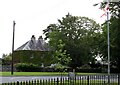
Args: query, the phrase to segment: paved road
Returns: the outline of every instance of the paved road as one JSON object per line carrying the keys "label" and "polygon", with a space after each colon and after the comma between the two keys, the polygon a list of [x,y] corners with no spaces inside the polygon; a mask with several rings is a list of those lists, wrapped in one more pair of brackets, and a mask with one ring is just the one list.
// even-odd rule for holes
{"label": "paved road", "polygon": [[[0,77],[0,84],[3,83],[13,82],[22,81],[26,81],[40,79],[53,79],[51,78],[56,79],[61,77],[59,76],[31,76],[25,77],[27,76],[23,76],[19,77]],[[64,77],[65,77],[65,76],[64,75]]]}
{"label": "paved road", "polygon": [[[18,76],[20,77],[0,77],[0,85],[2,83],[15,82],[20,81],[24,81],[35,80],[38,79],[36,80],[41,79],[52,79],[53,78],[54,79],[61,78],[61,76],[20,76],[22,77]],[[106,76],[104,77],[103,75],[102,77],[98,76],[93,76],[88,78],[90,78],[90,80],[101,80],[108,81],[108,77]],[[118,80],[118,76],[116,75],[111,77],[110,76],[110,81],[112,81],[117,82]],[[87,76],[83,76],[85,75],[81,76],[78,76],[78,78],[80,78],[82,80],[87,80]],[[66,77],[68,76],[64,76],[62,77]]]}

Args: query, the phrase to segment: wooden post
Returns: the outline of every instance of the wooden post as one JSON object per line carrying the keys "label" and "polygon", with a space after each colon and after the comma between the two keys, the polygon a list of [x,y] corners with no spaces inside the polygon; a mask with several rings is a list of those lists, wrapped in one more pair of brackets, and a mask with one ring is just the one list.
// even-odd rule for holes
{"label": "wooden post", "polygon": [[14,20],[13,22],[13,35],[12,48],[12,57],[11,70],[11,75],[13,75],[13,57],[14,47],[14,43],[15,31],[15,24],[16,24]]}

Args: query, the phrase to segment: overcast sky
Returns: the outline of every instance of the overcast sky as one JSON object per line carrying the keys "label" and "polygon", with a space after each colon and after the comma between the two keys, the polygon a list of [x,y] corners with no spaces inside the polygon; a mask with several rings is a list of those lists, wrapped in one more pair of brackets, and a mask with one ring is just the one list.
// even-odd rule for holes
{"label": "overcast sky", "polygon": [[12,50],[12,35],[13,25],[13,21],[14,19],[16,23],[15,30],[15,49],[22,45],[29,40],[30,40],[31,36],[34,35],[35,35],[37,39],[39,36],[43,34],[43,29],[47,29],[46,28],[49,24],[56,23],[57,23],[57,19],[60,19],[65,16],[68,12],[74,16],[85,16],[95,20],[98,23],[102,23],[105,19],[105,17],[101,18],[100,17],[103,13],[104,12],[100,10],[98,6],[96,7],[93,6],[93,4],[101,2],[101,0],[0,0],[0,56],[1,58],[3,53],[6,54],[10,53]]}

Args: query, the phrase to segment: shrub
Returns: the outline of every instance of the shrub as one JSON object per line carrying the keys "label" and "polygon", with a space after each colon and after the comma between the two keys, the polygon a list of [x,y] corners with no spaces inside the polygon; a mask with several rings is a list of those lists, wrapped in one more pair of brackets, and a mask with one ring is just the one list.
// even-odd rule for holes
{"label": "shrub", "polygon": [[30,72],[39,71],[40,67],[37,65],[30,63],[17,63],[15,66],[18,71],[25,71],[26,73],[26,71]]}

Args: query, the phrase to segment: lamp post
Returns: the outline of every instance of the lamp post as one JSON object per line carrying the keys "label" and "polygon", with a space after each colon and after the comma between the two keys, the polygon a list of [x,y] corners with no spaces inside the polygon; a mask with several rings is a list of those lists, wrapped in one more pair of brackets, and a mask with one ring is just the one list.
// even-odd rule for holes
{"label": "lamp post", "polygon": [[14,20],[13,22],[13,35],[12,48],[12,58],[11,71],[11,75],[13,75],[13,59],[14,53],[13,55],[14,49],[14,44],[15,32],[15,24],[16,24]]}
{"label": "lamp post", "polygon": [[102,2],[107,2],[108,7],[107,12],[107,33],[108,41],[107,39],[108,45],[108,85],[110,85],[110,39],[109,26],[109,22],[110,24],[109,19],[109,7],[110,1],[112,3],[116,3],[120,2],[120,0],[105,0]]}
{"label": "lamp post", "polygon": [[[107,8],[107,37],[108,51],[108,85],[110,85],[110,39],[109,26],[110,21],[109,18],[109,4],[112,3],[116,3],[120,2],[120,0],[103,0],[103,2],[107,2],[108,7]],[[95,6],[99,4],[99,3],[95,4],[93,5]]]}
{"label": "lamp post", "polygon": [[108,0],[107,1],[108,5],[107,16],[107,30],[108,34],[107,32],[108,40],[108,75],[110,75],[110,37],[109,33],[110,35],[109,30],[109,5],[110,1]]}
{"label": "lamp post", "polygon": [[108,42],[108,85],[110,85],[110,39],[109,26],[109,5],[110,1],[108,0],[107,1],[108,6],[107,13],[107,30]]}

